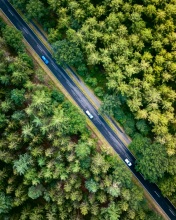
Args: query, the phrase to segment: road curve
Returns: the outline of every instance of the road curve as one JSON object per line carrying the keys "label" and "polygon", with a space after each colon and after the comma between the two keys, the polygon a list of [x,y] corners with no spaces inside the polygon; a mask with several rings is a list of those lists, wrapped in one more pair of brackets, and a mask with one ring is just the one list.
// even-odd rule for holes
{"label": "road curve", "polygon": [[135,158],[134,157],[114,132],[108,125],[104,120],[98,113],[97,111],[82,93],[76,85],[63,69],[58,65],[56,63],[51,54],[20,16],[12,6],[7,0],[0,0],[0,7],[9,19],[14,25],[18,29],[22,32],[24,37],[31,46],[40,57],[43,55],[46,56],[49,61],[48,67],[53,73],[80,107],[84,111],[89,110],[94,117],[92,120],[93,123],[106,139],[109,143],[114,149],[124,162],[125,158],[127,158],[132,162],[132,166],[129,168],[141,183],[167,215],[170,220],[176,220],[176,211],[175,207],[171,204],[169,200],[161,195],[161,192],[157,186],[144,179],[140,173],[136,171],[134,166],[135,162]]}

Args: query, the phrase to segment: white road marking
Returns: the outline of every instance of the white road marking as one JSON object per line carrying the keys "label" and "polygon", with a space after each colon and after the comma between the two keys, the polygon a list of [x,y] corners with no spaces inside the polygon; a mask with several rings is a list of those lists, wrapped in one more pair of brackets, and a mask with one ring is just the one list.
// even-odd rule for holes
{"label": "white road marking", "polygon": [[71,89],[73,89],[75,92],[76,94],[76,90],[75,89],[68,79],[62,74],[61,74]]}
{"label": "white road marking", "polygon": [[72,92],[73,93],[75,97],[78,97],[76,98],[80,100],[80,98],[77,94],[73,88],[71,88]]}
{"label": "white road marking", "polygon": [[51,64],[56,70],[57,68],[56,64],[52,62]]}
{"label": "white road marking", "polygon": [[37,44],[37,46],[42,52],[43,50],[39,44]]}
{"label": "white road marking", "polygon": [[113,136],[115,135],[112,135],[108,130],[108,133],[111,138],[111,140],[112,138],[114,142],[117,142],[117,139]]}
{"label": "white road marking", "polygon": [[169,209],[169,210],[172,214],[172,215],[176,216],[174,212],[172,211],[174,210]]}
{"label": "white road marking", "polygon": [[27,34],[28,32],[28,31],[24,26],[23,29]]}
{"label": "white road marking", "polygon": [[98,123],[102,125],[102,123],[100,119],[98,118],[100,117],[96,117],[95,119]]}
{"label": "white road marking", "polygon": [[159,198],[161,196],[155,191],[154,191]]}
{"label": "white road marking", "polygon": [[13,17],[13,12],[9,9],[8,10]]}
{"label": "white road marking", "polygon": [[140,173],[140,175],[141,175],[143,179],[145,179],[143,175]]}

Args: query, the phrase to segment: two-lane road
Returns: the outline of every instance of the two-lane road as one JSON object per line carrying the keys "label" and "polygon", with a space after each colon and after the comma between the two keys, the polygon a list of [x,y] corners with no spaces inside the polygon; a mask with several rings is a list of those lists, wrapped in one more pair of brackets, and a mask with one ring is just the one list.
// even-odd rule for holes
{"label": "two-lane road", "polygon": [[92,120],[93,123],[119,155],[123,161],[127,158],[131,161],[133,165],[129,168],[155,200],[160,206],[171,220],[176,219],[176,209],[167,199],[162,196],[160,191],[156,185],[150,183],[142,177],[143,176],[134,169],[135,159],[130,152],[104,120],[98,113],[97,111],[87,99],[67,74],[60,66],[58,66],[50,53],[20,16],[7,0],[0,0],[0,7],[2,10],[14,25],[18,29],[22,31],[24,37],[31,46],[40,57],[43,55],[49,60],[48,68],[49,68],[72,97],[84,112],[88,109],[94,117]]}

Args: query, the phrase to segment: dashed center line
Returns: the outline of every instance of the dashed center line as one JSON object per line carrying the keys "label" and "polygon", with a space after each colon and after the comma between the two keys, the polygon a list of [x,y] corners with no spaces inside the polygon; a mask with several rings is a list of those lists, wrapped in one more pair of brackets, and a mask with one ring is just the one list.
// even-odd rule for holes
{"label": "dashed center line", "polygon": [[172,211],[174,210],[169,209],[169,210],[172,214],[172,215],[176,216],[174,212]]}
{"label": "dashed center line", "polygon": [[42,51],[43,51],[42,47],[38,44],[37,43],[37,47]]}
{"label": "dashed center line", "polygon": [[159,198],[161,196],[155,191],[154,191]]}
{"label": "dashed center line", "polygon": [[12,11],[8,9],[8,10],[13,17],[13,12]]}
{"label": "dashed center line", "polygon": [[24,26],[23,29],[27,34],[28,32],[28,31]]}

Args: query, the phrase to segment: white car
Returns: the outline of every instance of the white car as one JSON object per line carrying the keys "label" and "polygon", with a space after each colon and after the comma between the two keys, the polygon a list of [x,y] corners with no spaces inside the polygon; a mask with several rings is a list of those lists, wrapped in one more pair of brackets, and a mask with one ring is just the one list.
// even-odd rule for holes
{"label": "white car", "polygon": [[86,109],[86,113],[90,119],[93,119],[93,115],[87,110]]}
{"label": "white car", "polygon": [[126,157],[125,161],[128,166],[132,166],[132,164]]}

